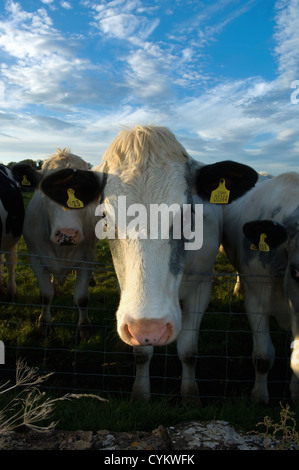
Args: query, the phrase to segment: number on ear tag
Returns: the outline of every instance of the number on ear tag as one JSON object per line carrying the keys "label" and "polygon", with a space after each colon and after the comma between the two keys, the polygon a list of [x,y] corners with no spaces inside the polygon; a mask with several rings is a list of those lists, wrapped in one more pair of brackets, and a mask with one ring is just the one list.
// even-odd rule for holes
{"label": "number on ear tag", "polygon": [[225,183],[225,179],[220,179],[218,188],[212,191],[210,199],[210,203],[219,204],[227,204],[229,200],[230,191],[226,188]]}
{"label": "number on ear tag", "polygon": [[66,203],[68,207],[73,208],[80,208],[84,207],[84,205],[82,201],[77,198],[76,198],[74,189],[70,188],[67,190],[68,198],[68,199]]}

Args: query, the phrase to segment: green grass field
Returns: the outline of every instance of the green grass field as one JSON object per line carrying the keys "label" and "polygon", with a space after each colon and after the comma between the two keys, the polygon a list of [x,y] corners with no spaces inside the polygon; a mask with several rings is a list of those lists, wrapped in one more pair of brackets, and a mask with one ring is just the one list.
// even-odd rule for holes
{"label": "green grass field", "polygon": [[[5,344],[5,365],[0,365],[0,383],[7,380],[14,381],[17,358],[23,358],[29,366],[38,367],[41,373],[54,372],[53,376],[46,381],[44,389],[48,395],[55,396],[70,392],[81,393],[94,393],[109,400],[106,404],[89,399],[59,403],[56,408],[59,429],[105,429],[117,430],[152,429],[160,424],[169,425],[189,419],[225,419],[245,430],[251,430],[265,413],[279,416],[279,400],[289,400],[288,382],[290,378],[289,362],[290,344],[290,334],[280,331],[273,322],[272,336],[276,351],[276,361],[269,378],[269,387],[272,400],[268,408],[251,404],[250,395],[253,384],[254,374],[251,358],[252,337],[244,310],[242,297],[237,298],[232,295],[236,278],[234,271],[224,254],[219,253],[214,268],[212,296],[208,310],[203,320],[200,333],[197,366],[197,378],[203,404],[202,408],[187,407],[181,403],[179,395],[181,367],[176,354],[175,344],[156,349],[151,365],[151,382],[153,398],[150,403],[131,406],[129,400],[134,374],[134,359],[131,348],[122,343],[117,336],[115,314],[119,299],[116,279],[107,241],[99,241],[97,249],[95,271],[96,286],[90,288],[89,315],[92,321],[91,336],[81,341],[77,329],[78,314],[73,302],[73,291],[75,274],[70,275],[65,285],[60,290],[52,305],[52,325],[46,338],[42,338],[37,334],[36,323],[41,310],[37,282],[29,264],[26,246],[22,238],[19,247],[19,260],[17,272],[18,297],[13,303],[7,302],[5,296],[0,297],[0,338]],[[27,203],[31,195],[24,194]]]}

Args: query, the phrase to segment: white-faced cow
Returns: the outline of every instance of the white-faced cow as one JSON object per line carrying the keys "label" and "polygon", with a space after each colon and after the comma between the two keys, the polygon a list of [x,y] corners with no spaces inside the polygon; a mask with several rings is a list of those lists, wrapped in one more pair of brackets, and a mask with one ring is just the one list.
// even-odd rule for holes
{"label": "white-faced cow", "polygon": [[[152,126],[136,126],[133,130],[122,130],[104,154],[103,162],[97,169],[99,190],[103,196],[96,214],[103,217],[98,223],[105,223],[121,294],[117,314],[117,330],[121,339],[133,347],[136,354],[136,377],[133,387],[133,395],[148,399],[150,395],[149,368],[154,346],[165,345],[177,339],[177,350],[182,363],[182,375],[181,394],[185,397],[199,397],[194,368],[200,322],[209,302],[211,286],[211,273],[222,235],[222,206],[208,203],[212,189],[217,191],[220,184],[230,190],[231,200],[239,196],[255,184],[257,174],[249,167],[230,162],[205,166],[191,159],[187,152],[167,128]],[[41,181],[41,188],[48,196],[65,205],[66,192],[72,185],[70,180],[65,185],[66,173],[57,172]],[[87,189],[97,174],[93,171],[80,174]],[[83,191],[80,192],[79,171],[74,175],[75,193],[80,199],[84,197]],[[155,224],[153,213],[160,208],[161,224]],[[199,209],[204,203],[202,219]],[[223,197],[220,193],[218,203]],[[196,235],[201,239],[195,241]]]}
{"label": "white-faced cow", "polygon": [[[76,270],[76,281],[74,289],[74,300],[79,310],[79,318],[78,322],[80,333],[85,333],[84,326],[90,324],[87,307],[89,296],[88,289],[94,266],[95,254],[95,248],[97,241],[95,234],[95,214],[96,202],[86,206],[70,190],[67,195],[65,208],[55,202],[39,190],[38,183],[45,175],[49,175],[57,170],[70,168],[75,172],[79,170],[89,171],[88,164],[81,158],[70,153],[68,149],[60,150],[44,161],[40,172],[21,164],[15,165],[12,169],[16,178],[20,181],[25,177],[36,189],[32,198],[26,210],[23,233],[30,255],[30,263],[38,281],[42,305],[42,312],[39,318],[39,329],[42,334],[46,333],[48,325],[51,321],[50,307],[54,296],[54,284],[63,285],[67,276],[72,270]],[[66,210],[74,206],[78,207],[78,211]]]}
{"label": "white-faced cow", "polygon": [[268,403],[269,397],[267,382],[268,373],[274,363],[275,353],[270,336],[269,323],[271,315],[275,317],[279,325],[284,329],[291,329],[294,340],[291,367],[293,372],[291,383],[291,395],[294,400],[299,398],[299,249],[299,175],[295,173],[287,173],[259,183],[250,191],[237,201],[224,209],[224,231],[223,246],[230,260],[242,277],[246,310],[253,334],[253,361],[255,368],[255,383],[252,394],[255,401]]}
{"label": "white-faced cow", "polygon": [[2,292],[5,285],[4,274],[4,263],[6,259],[8,273],[7,294],[8,298],[14,298],[16,292],[15,271],[18,257],[17,253],[18,243],[22,233],[24,218],[24,206],[21,192],[16,182],[14,181],[13,176],[9,168],[1,164],[0,167],[0,251],[0,292]]}

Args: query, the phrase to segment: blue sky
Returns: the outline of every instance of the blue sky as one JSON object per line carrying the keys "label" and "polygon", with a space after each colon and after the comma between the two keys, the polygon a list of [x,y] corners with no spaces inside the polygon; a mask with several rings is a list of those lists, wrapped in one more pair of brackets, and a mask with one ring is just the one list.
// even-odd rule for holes
{"label": "blue sky", "polygon": [[4,163],[30,158],[45,159],[58,148],[68,147],[93,165],[100,163],[103,153],[122,127],[148,123],[167,126],[195,159],[205,163],[229,159],[252,165],[255,169],[273,174],[289,171],[298,171],[299,137],[299,0],[105,0],[0,0],[0,160]]}

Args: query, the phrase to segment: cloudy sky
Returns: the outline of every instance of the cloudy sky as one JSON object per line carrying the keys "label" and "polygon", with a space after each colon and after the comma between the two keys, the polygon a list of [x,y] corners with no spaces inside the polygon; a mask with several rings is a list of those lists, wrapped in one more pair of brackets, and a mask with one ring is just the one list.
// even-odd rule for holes
{"label": "cloudy sky", "polygon": [[0,0],[0,161],[6,163],[27,158],[44,159],[58,148],[68,147],[94,165],[99,163],[105,150],[123,126],[148,123],[168,126],[195,159],[207,163],[229,159],[249,164],[258,170],[276,174],[286,171],[299,171],[299,0],[20,0]]}

